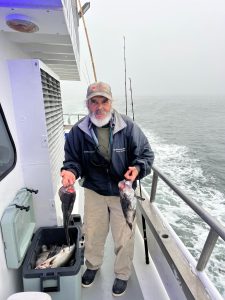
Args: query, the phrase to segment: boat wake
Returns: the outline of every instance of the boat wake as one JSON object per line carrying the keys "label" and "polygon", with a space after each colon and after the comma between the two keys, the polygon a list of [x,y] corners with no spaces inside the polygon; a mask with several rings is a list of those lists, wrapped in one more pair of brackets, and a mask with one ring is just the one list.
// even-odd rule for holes
{"label": "boat wake", "polygon": [[[204,172],[201,166],[200,160],[196,158],[188,147],[175,144],[167,144],[164,140],[148,130],[144,130],[155,153],[155,160],[154,164],[178,186],[182,190],[213,216],[225,226],[225,218],[223,213],[224,209],[224,194],[215,188],[216,179],[212,175]],[[173,228],[195,259],[198,260],[209,231],[209,226],[204,223],[199,216],[192,211],[163,181],[159,180],[156,198],[156,203],[164,216]],[[225,276],[225,265],[224,242],[219,239],[208,264],[206,268],[206,272],[210,278],[214,283],[222,295],[225,297],[225,290],[224,286]],[[143,180],[143,185],[148,192],[150,192],[151,184],[151,175]]]}

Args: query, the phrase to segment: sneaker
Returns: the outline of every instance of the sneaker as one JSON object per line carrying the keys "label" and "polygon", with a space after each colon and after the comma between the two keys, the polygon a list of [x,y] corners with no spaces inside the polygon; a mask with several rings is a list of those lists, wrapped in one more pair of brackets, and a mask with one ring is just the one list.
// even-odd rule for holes
{"label": "sneaker", "polygon": [[82,278],[82,286],[85,287],[90,287],[92,284],[95,278],[96,272],[97,274],[98,268],[97,270],[93,270],[87,269],[86,270],[83,275]]}
{"label": "sneaker", "polygon": [[115,296],[120,296],[124,294],[126,290],[127,286],[127,281],[116,278],[114,282],[112,290],[112,294]]}

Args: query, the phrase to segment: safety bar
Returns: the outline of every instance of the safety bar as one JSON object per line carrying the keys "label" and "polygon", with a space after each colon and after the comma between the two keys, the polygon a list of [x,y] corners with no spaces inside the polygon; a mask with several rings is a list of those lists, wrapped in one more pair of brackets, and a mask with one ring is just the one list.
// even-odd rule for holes
{"label": "safety bar", "polygon": [[86,114],[80,113],[75,114],[73,113],[69,113],[67,114],[63,114],[63,118],[65,121],[66,116],[67,118],[67,122],[64,121],[64,126],[65,125],[74,125],[74,121],[73,124],[71,124],[71,117],[75,117],[75,120],[79,121],[80,119],[81,118],[85,116],[86,116]]}
{"label": "safety bar", "polygon": [[152,185],[151,189],[150,202],[154,202],[157,189],[158,178],[162,179],[188,206],[192,208],[202,220],[204,220],[211,228],[205,243],[198,262],[196,269],[199,271],[203,271],[208,261],[215,246],[219,236],[225,241],[225,227],[211,216],[206,210],[199,205],[189,196],[188,196],[169,179],[155,166],[152,167],[153,173]]}

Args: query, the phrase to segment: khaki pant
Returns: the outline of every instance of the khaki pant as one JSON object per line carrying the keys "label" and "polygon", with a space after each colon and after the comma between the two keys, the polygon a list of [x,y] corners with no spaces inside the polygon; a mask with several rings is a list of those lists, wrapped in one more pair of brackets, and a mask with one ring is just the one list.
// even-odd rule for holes
{"label": "khaki pant", "polygon": [[109,225],[110,225],[114,243],[114,250],[116,257],[115,259],[114,270],[116,278],[124,280],[128,280],[131,274],[131,270],[134,248],[134,229],[131,231],[125,220],[122,210],[119,197],[113,196],[102,196],[89,189],[84,189],[85,196],[84,215],[84,224],[83,228],[85,237],[85,250],[84,255],[86,259],[86,267],[93,270],[100,268],[103,262],[104,248],[105,243],[109,230]]}

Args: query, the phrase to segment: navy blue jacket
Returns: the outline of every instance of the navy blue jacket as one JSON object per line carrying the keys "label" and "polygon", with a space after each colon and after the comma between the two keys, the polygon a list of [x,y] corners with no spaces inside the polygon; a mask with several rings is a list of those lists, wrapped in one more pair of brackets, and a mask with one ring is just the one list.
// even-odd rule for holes
{"label": "navy blue jacket", "polygon": [[[111,124],[112,135],[111,152],[111,158],[109,162],[100,154],[93,138],[93,134],[91,132],[91,123],[88,115],[87,116],[74,125],[67,136],[65,144],[65,158],[62,169],[72,171],[76,176],[76,178],[81,177],[83,180],[82,186],[92,190],[102,195],[116,196],[119,195],[118,182],[124,179],[124,175],[129,166],[138,166],[140,170],[138,177],[139,180],[150,173],[154,158],[154,154],[145,135],[137,125],[129,117],[119,114],[114,109],[113,117]],[[136,181],[133,186],[136,187]]]}

